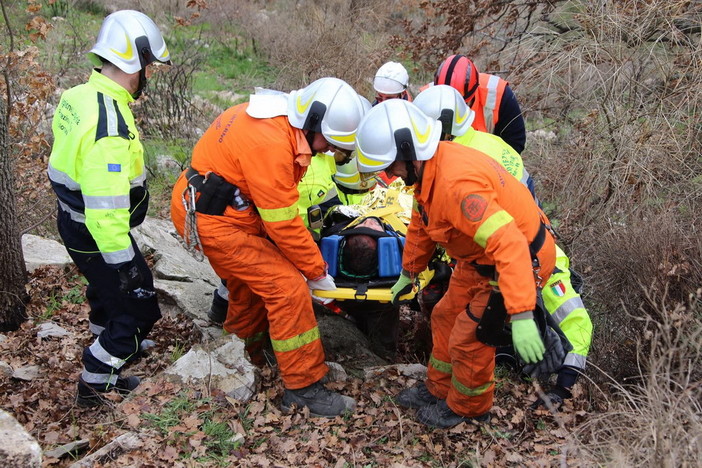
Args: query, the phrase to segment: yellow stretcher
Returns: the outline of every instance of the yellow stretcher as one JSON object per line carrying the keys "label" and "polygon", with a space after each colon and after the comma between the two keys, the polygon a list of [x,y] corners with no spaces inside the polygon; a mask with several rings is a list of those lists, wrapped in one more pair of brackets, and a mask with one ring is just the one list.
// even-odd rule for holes
{"label": "yellow stretcher", "polygon": [[[372,288],[361,288],[339,287],[335,290],[313,290],[312,294],[318,297],[325,298],[331,298],[340,301],[348,300],[363,301],[375,301],[383,303],[391,301],[392,295],[389,287]],[[399,298],[400,301],[408,301],[412,300],[419,290],[423,289],[430,281],[435,271],[427,269],[419,275],[419,285],[411,292]]]}

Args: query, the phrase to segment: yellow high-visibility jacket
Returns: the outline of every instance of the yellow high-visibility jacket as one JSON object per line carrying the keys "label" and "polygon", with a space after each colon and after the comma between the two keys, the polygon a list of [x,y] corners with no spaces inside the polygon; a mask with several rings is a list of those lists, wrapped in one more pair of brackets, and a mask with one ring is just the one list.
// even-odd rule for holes
{"label": "yellow high-visibility jacket", "polygon": [[142,223],[148,207],[148,192],[146,188],[143,149],[129,104],[134,100],[126,89],[97,71],[93,71],[88,82],[65,91],[62,96],[54,115],[52,128],[54,136],[54,142],[49,161],[48,175],[58,199],[60,209],[68,212],[73,220],[86,225],[106,263],[114,265],[119,265],[132,259],[134,254],[128,234],[131,228]]}

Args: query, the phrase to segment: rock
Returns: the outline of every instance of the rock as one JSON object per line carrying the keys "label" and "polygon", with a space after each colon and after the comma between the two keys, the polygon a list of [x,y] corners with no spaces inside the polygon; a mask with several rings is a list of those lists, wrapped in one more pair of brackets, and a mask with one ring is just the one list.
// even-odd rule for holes
{"label": "rock", "polygon": [[66,330],[58,325],[52,322],[45,322],[38,326],[39,330],[37,333],[38,338],[67,336],[71,334]]}
{"label": "rock", "polygon": [[129,432],[119,436],[114,440],[95,452],[83,458],[79,461],[73,464],[68,468],[91,468],[96,466],[100,466],[113,460],[120,456],[121,454],[135,450],[143,445],[143,438],[149,437],[149,433],[138,433]]}
{"label": "rock", "polygon": [[427,366],[420,364],[396,364],[394,365],[373,367],[364,369],[364,377],[366,380],[374,378],[389,371],[393,371],[398,374],[413,378],[417,380],[425,380],[427,373]]}
{"label": "rock", "polygon": [[531,138],[539,139],[547,141],[552,141],[556,139],[557,135],[552,131],[547,131],[542,129],[538,129],[532,132],[528,132],[528,136]]}
{"label": "rock", "polygon": [[243,402],[248,401],[255,394],[258,382],[258,369],[250,363],[244,349],[244,342],[233,335],[226,335],[216,340],[202,345],[197,345],[172,365],[164,372],[164,376],[170,380],[182,385],[207,387],[219,389],[227,396]]}
{"label": "rock", "polygon": [[159,174],[169,174],[177,176],[183,171],[183,164],[170,155],[161,154],[156,156],[156,169]]}
{"label": "rock", "polygon": [[184,282],[191,282],[197,279],[210,282],[214,288],[221,283],[206,259],[200,262],[185,250],[178,237],[175,229],[170,221],[147,217],[143,223],[131,232],[143,253],[154,255],[155,263],[153,268],[154,276],[160,279]]}
{"label": "rock", "polygon": [[69,455],[73,456],[89,447],[90,441],[86,439],[83,439],[59,446],[54,449],[44,452],[44,456],[58,459],[64,456]]}
{"label": "rock", "polygon": [[337,315],[318,315],[317,318],[322,342],[328,359],[332,361],[340,361],[344,362],[348,371],[355,371],[362,372],[366,367],[370,367],[387,365],[389,363],[371,351],[368,338],[349,320]]}
{"label": "rock", "polygon": [[29,234],[24,234],[21,240],[25,263],[28,272],[33,272],[37,267],[50,265],[55,266],[64,266],[73,263],[65,248],[62,244],[56,241]]}
{"label": "rock", "polygon": [[33,365],[35,366],[26,366],[15,369],[12,375],[12,378],[28,381],[34,380],[38,378],[41,374],[40,366]]}
{"label": "rock", "polygon": [[12,376],[14,370],[10,364],[5,361],[0,361],[0,377],[8,378]]}
{"label": "rock", "polygon": [[0,445],[0,466],[9,467],[19,467],[28,468],[41,467],[42,461],[42,452],[40,447],[36,440],[17,422],[13,416],[0,409],[0,439],[2,442]]}
{"label": "rock", "polygon": [[340,364],[333,362],[326,362],[327,366],[329,367],[329,371],[325,377],[325,382],[346,382],[349,377],[345,369]]}
{"label": "rock", "polygon": [[146,254],[153,254],[155,262],[152,270],[155,278],[155,286],[160,295],[160,299],[165,296],[184,313],[193,318],[197,318],[208,322],[207,315],[212,299],[212,292],[220,284],[220,280],[206,259],[202,262],[198,262],[192,255],[188,253],[178,239],[177,234],[171,222],[147,217],[142,225],[133,230],[133,234],[141,250]]}

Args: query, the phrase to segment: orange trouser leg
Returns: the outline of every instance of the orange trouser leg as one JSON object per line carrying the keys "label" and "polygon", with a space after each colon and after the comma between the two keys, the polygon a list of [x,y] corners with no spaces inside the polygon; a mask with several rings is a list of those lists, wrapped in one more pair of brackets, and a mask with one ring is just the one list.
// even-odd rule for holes
{"label": "orange trouser leg", "polygon": [[438,302],[433,311],[431,317],[432,336],[433,346],[427,373],[427,387],[432,394],[440,398],[446,398],[452,385],[452,360],[449,347],[449,341],[456,323],[457,318],[461,315],[466,315],[466,308],[477,294],[489,287],[487,278],[484,278],[477,274],[473,268],[463,262],[458,262],[450,280],[448,290],[442,299]]}
{"label": "orange trouser leg", "polygon": [[[198,220],[198,229],[204,252],[218,276],[227,280],[228,285],[245,285],[253,295],[258,296],[264,307],[258,306],[256,301],[235,287],[235,297],[243,297],[247,304],[230,304],[236,315],[252,314],[252,318],[232,317],[231,330],[239,336],[251,337],[251,333],[265,331],[264,320],[268,321],[269,333],[284,385],[290,389],[302,388],[320,380],[328,370],[324,362],[324,354],[308,288],[300,272],[272,243],[263,237],[247,233],[234,226],[202,216]],[[247,309],[248,304],[255,304],[254,309]]]}
{"label": "orange trouser leg", "polygon": [[226,318],[222,328],[229,333],[234,333],[245,342],[245,348],[254,364],[259,365],[264,365],[266,361],[263,352],[264,347],[269,340],[267,312],[264,303],[259,296],[255,295],[245,283],[235,279],[227,284],[229,295],[229,304]]}
{"label": "orange trouser leg", "polygon": [[[456,413],[464,416],[471,417],[479,416],[489,411],[493,403],[494,387],[495,348],[481,343],[476,337],[476,330],[478,323],[464,313],[458,315],[456,322],[449,341],[449,350],[451,357],[453,373],[452,378],[452,384],[447,397],[447,404]],[[485,309],[491,289],[486,287],[483,292],[474,295],[470,304],[472,314],[480,318]]]}

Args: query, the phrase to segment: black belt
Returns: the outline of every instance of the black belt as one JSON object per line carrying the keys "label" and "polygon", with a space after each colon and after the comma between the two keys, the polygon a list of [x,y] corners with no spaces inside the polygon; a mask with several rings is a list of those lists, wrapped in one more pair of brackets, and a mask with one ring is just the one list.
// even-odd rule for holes
{"label": "black belt", "polygon": [[224,178],[213,172],[209,172],[205,175],[202,175],[196,170],[189,166],[185,174],[188,182],[199,194],[196,203],[196,211],[205,214],[216,215],[218,216],[223,214],[227,206],[231,206],[238,211],[243,211],[250,207],[252,203],[248,200],[237,186],[226,181]]}
{"label": "black belt", "polygon": [[[546,225],[542,222],[536,235],[533,240],[529,245],[529,249],[532,261],[538,261],[537,256],[538,253],[544,245],[546,236]],[[494,278],[496,271],[494,265],[486,265],[475,263],[474,262],[469,264],[476,270],[479,275],[490,278]]]}

